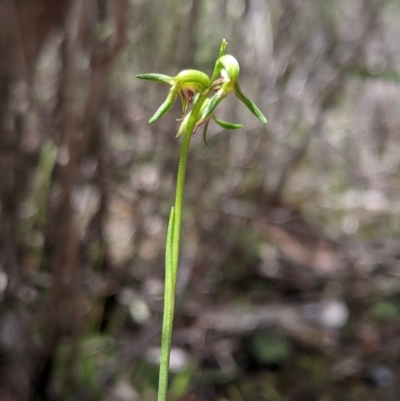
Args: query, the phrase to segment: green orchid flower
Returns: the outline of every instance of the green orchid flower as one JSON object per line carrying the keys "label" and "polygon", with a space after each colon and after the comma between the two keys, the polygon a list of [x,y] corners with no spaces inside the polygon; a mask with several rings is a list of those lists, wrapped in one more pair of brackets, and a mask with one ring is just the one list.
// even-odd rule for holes
{"label": "green orchid flower", "polygon": [[[243,127],[243,124],[230,123],[223,120],[218,119],[213,113],[205,119],[202,116],[204,111],[208,106],[211,99],[205,99],[205,100],[200,110],[199,117],[195,124],[192,135],[195,135],[197,130],[200,125],[204,124],[203,136],[203,140],[206,147],[207,147],[207,132],[209,123],[212,117],[216,124],[225,129],[239,129]],[[187,124],[191,115],[191,110],[183,119],[180,126],[176,138],[186,131]]]}
{"label": "green orchid flower", "polygon": [[211,83],[209,77],[203,72],[196,70],[184,70],[174,77],[166,76],[168,75],[149,73],[151,74],[142,74],[136,75],[137,78],[159,82],[171,85],[171,88],[166,99],[149,121],[149,123],[153,123],[169,111],[177,97],[180,97],[182,104],[182,115],[184,115],[192,102],[196,92],[201,93],[209,87]]}
{"label": "green orchid flower", "polygon": [[255,104],[255,103],[243,94],[238,81],[240,70],[237,60],[232,56],[223,54],[225,50],[221,46],[220,56],[217,60],[211,80],[211,84],[204,93],[209,93],[212,91],[218,91],[211,99],[207,106],[204,110],[202,115],[202,119],[206,120],[215,110],[218,105],[229,93],[233,92],[238,99],[263,123],[267,123],[267,120],[263,114]]}

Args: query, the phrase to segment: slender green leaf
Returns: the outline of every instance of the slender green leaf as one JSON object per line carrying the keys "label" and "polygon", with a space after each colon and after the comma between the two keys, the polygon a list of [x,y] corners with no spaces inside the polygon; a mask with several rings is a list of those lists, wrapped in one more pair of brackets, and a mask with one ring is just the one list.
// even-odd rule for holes
{"label": "slender green leaf", "polygon": [[158,401],[166,401],[168,387],[169,369],[171,344],[173,324],[175,291],[176,275],[174,271],[172,256],[173,244],[173,237],[175,221],[175,210],[172,206],[169,220],[167,234],[165,264],[165,279],[164,302],[163,322],[162,327],[161,343],[160,366],[159,380],[158,397]]}

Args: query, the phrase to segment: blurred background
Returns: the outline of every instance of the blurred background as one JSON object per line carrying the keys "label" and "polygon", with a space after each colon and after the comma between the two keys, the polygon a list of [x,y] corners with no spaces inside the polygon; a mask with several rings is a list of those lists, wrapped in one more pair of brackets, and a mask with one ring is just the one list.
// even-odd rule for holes
{"label": "blurred background", "polygon": [[147,122],[165,98],[168,88],[164,85],[136,80],[135,74],[153,71],[175,76],[181,69],[196,68],[211,74],[223,37],[228,41],[228,52],[240,60],[240,86],[268,117],[268,125],[261,124],[235,97],[228,98],[218,109],[217,117],[245,124],[243,129],[229,132],[210,124],[207,149],[198,133],[192,140],[187,177],[186,199],[171,367],[171,400],[292,401],[394,401],[400,399],[400,182],[400,3],[395,0],[77,0],[5,0],[0,3],[0,395],[1,401],[50,401],[57,400],[148,401],[156,399],[163,288],[166,225],[173,198],[180,139],[175,139],[181,105],[152,125]]}

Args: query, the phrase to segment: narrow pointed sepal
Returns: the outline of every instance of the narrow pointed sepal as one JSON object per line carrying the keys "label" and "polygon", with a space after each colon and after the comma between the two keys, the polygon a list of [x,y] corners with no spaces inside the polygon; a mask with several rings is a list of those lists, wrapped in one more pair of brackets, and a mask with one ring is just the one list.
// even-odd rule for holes
{"label": "narrow pointed sepal", "polygon": [[223,65],[220,60],[224,55],[225,53],[228,42],[224,39],[223,40],[220,49],[219,55],[215,65],[213,73],[211,78],[211,82],[213,82],[217,79],[220,72],[223,67]]}
{"label": "narrow pointed sepal", "polygon": [[229,43],[225,40],[227,39],[223,39],[221,45],[219,54],[218,58],[219,58],[225,54],[226,48],[228,44]]}
{"label": "narrow pointed sepal", "polygon": [[179,91],[179,86],[177,85],[173,85],[170,90],[166,99],[149,121],[149,123],[152,123],[156,121],[166,113],[169,111],[178,95]]}
{"label": "narrow pointed sepal", "polygon": [[146,73],[148,74],[140,74],[136,75],[136,78],[144,80],[148,80],[152,81],[159,82],[171,85],[173,85],[175,78],[162,74],[150,73]]}
{"label": "narrow pointed sepal", "polygon": [[203,141],[206,148],[208,148],[207,143],[207,133],[209,122],[211,120],[207,120],[204,127],[203,134]]}
{"label": "narrow pointed sepal", "polygon": [[220,102],[226,97],[228,93],[225,91],[223,87],[211,98],[210,98],[204,110],[202,111],[201,118],[203,121],[210,117],[213,113]]}
{"label": "narrow pointed sepal", "polygon": [[239,84],[237,80],[235,84],[234,91],[236,96],[241,102],[245,104],[248,109],[263,123],[267,123],[267,119],[266,118],[260,110],[255,104],[255,103],[245,96],[241,90],[241,89]]}
{"label": "narrow pointed sepal", "polygon": [[239,129],[243,127],[243,125],[241,124],[230,123],[219,119],[214,116],[213,115],[213,120],[221,127],[225,129]]}

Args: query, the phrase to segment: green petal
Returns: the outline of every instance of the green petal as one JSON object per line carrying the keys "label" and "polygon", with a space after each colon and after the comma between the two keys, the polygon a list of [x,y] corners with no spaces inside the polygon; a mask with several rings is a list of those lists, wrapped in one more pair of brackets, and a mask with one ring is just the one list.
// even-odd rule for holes
{"label": "green petal", "polygon": [[178,131],[176,135],[176,137],[180,136],[185,131],[186,127],[187,124],[191,114],[191,110],[184,118],[182,121]]}
{"label": "green petal", "polygon": [[147,80],[164,83],[166,84],[173,85],[175,80],[175,78],[166,75],[153,73],[149,73],[147,74],[140,74],[136,75],[136,78],[140,79]]}
{"label": "green petal", "polygon": [[226,72],[229,79],[232,83],[236,81],[238,78],[240,73],[240,69],[239,64],[235,57],[234,57],[230,55],[225,55],[221,57],[220,57],[219,61]]}
{"label": "green petal", "polygon": [[182,87],[196,91],[202,92],[210,86],[210,80],[208,76],[204,73],[200,71],[196,70],[182,70],[175,78],[176,82]]}
{"label": "green petal", "polygon": [[207,148],[207,133],[209,122],[211,120],[207,120],[204,127],[203,133],[202,137],[203,135],[203,141],[206,148]]}
{"label": "green petal", "polygon": [[223,67],[222,62],[221,64],[220,59],[223,55],[224,57],[225,51],[228,43],[224,38],[223,40],[220,49],[219,55],[215,65],[213,73],[211,79],[211,83],[212,83],[217,79],[220,72]]}
{"label": "green petal", "polygon": [[228,92],[226,92],[224,86],[209,100],[209,101],[203,112],[202,111],[201,119],[204,120],[211,116],[215,110],[218,104],[227,96]]}
{"label": "green petal", "polygon": [[243,127],[243,125],[241,124],[230,123],[219,119],[214,116],[213,117],[214,121],[220,126],[225,129],[239,129]]}
{"label": "green petal", "polygon": [[[234,86],[238,78],[240,73],[240,69],[237,60],[233,56],[229,55],[224,55],[219,57],[215,65],[214,71],[211,80],[212,83],[203,94],[207,94],[213,90],[213,87],[221,82],[223,83],[223,87],[226,92],[234,91]],[[218,79],[219,74],[221,74],[221,78]]]}
{"label": "green petal", "polygon": [[252,101],[244,95],[240,88],[238,81],[236,81],[234,91],[235,89],[235,94],[238,99],[243,102],[246,106],[261,122],[266,123],[267,123],[267,119],[265,117],[253,101]]}
{"label": "green petal", "polygon": [[169,111],[178,95],[179,91],[179,86],[177,85],[173,85],[170,90],[166,99],[149,121],[149,123],[152,123],[156,121],[165,114],[165,113]]}
{"label": "green petal", "polygon": [[218,58],[215,65],[213,73],[211,79],[211,83],[213,83],[218,77],[220,72],[223,68],[223,66],[221,62],[220,63],[220,58]]}

